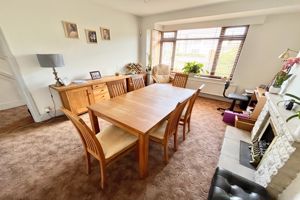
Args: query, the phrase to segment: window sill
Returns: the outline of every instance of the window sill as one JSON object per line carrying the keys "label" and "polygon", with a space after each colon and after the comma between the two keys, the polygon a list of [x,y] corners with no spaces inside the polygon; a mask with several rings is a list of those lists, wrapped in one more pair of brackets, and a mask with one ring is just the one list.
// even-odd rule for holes
{"label": "window sill", "polygon": [[195,77],[189,77],[189,80],[194,81],[201,81],[206,82],[217,83],[224,84],[225,81],[222,79],[215,78],[209,77],[197,76],[193,76]]}

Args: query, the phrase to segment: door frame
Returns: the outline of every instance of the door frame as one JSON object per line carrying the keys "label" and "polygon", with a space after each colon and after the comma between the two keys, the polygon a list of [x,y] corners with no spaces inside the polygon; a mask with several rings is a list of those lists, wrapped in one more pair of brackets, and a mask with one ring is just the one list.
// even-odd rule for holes
{"label": "door frame", "polygon": [[0,50],[1,48],[4,54],[4,57],[7,61],[15,79],[17,88],[20,94],[27,106],[35,122],[39,122],[43,120],[34,101],[29,90],[28,89],[22,76],[20,70],[19,66],[16,59],[12,53],[11,52],[2,30],[0,26]]}

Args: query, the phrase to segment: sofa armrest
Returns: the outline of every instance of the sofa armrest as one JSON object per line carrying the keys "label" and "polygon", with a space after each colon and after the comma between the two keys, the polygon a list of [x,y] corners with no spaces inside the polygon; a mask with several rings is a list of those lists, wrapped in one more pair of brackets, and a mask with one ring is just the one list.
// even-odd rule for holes
{"label": "sofa armrest", "polygon": [[254,182],[247,180],[247,179],[233,173],[224,169],[218,167],[216,170],[212,180],[211,187],[209,193],[209,195],[208,200],[228,200],[232,198],[230,197],[236,197],[240,199],[252,199],[253,196],[254,198],[253,199],[269,200],[271,199],[266,189],[260,185]]}

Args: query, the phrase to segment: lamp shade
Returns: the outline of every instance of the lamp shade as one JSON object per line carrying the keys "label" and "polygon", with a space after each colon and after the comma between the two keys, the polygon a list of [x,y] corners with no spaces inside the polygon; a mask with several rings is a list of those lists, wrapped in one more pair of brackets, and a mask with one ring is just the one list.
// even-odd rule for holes
{"label": "lamp shade", "polygon": [[37,54],[37,58],[41,67],[51,68],[54,67],[62,67],[64,66],[64,62],[63,55],[61,54]]}

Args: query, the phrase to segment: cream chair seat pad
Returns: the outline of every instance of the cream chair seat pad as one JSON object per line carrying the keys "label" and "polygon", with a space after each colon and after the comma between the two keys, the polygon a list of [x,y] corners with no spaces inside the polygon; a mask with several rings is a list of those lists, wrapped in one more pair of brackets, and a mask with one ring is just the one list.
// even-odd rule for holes
{"label": "cream chair seat pad", "polygon": [[117,127],[113,125],[109,125],[111,126],[106,127],[99,133],[96,136],[100,143],[102,147],[105,156],[105,160],[110,158],[116,154],[137,142],[138,138],[135,136],[126,132],[126,131]]}
{"label": "cream chair seat pad", "polygon": [[163,122],[162,125],[161,123],[159,127],[149,133],[150,136],[158,139],[163,140],[164,138],[165,131],[167,126],[167,121]]}

